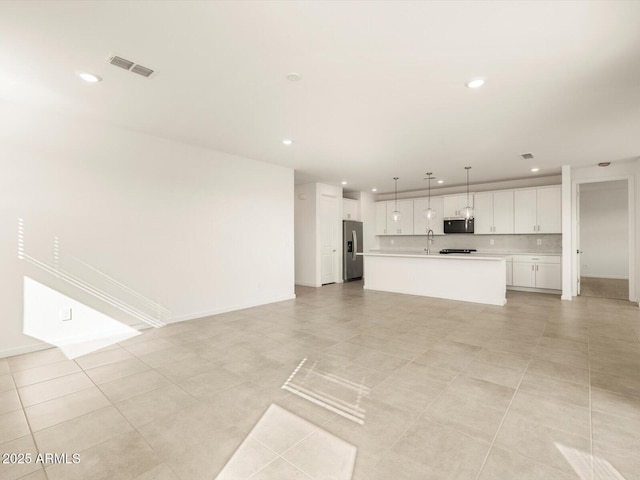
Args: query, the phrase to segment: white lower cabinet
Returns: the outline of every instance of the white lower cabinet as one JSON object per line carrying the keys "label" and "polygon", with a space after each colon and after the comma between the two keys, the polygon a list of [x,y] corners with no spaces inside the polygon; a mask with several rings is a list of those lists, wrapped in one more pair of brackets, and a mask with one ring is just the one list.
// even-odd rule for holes
{"label": "white lower cabinet", "polygon": [[557,290],[561,290],[561,257],[548,255],[537,256],[523,255],[513,255],[512,280],[511,286],[520,287]]}

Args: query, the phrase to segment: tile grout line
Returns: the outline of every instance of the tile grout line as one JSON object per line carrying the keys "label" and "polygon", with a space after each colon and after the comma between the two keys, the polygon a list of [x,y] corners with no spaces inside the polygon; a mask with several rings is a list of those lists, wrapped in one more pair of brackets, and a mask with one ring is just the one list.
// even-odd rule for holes
{"label": "tile grout line", "polygon": [[[407,427],[403,432],[399,434],[396,440],[392,443],[390,447],[381,454],[378,459],[370,468],[374,469],[380,462],[406,434],[422,417],[427,410],[444,394],[449,386],[461,375],[463,370],[473,361],[482,350],[481,348],[465,365],[442,389],[426,406]],[[414,357],[414,359],[421,355],[421,354]]]}
{"label": "tile grout line", "polygon": [[[21,410],[26,422],[29,429],[29,433],[35,447],[36,452],[40,453],[40,450],[36,441],[32,427],[28,417],[23,403],[22,398],[15,382],[15,378],[13,377],[13,373],[9,367],[10,374],[15,387],[16,387],[16,393],[20,402]],[[40,468],[43,472],[46,480],[49,478],[44,465],[40,465]]]}
{"label": "tile grout line", "polygon": [[[99,385],[97,385],[87,374],[87,376],[94,385],[109,402],[111,405],[118,413],[132,429],[142,440],[155,455],[161,458],[159,454],[148,442],[146,438],[142,434],[137,427],[135,427],[112,400],[101,390]],[[122,435],[122,433],[114,436],[89,448],[95,448],[108,442],[120,435]],[[167,465],[169,468],[175,475],[179,477],[179,476],[168,463]],[[135,397],[129,397],[134,399]],[[137,358],[134,353],[133,355]],[[172,381],[171,383],[175,385]],[[178,388],[180,388],[177,384]],[[82,451],[89,450],[88,449]]]}
{"label": "tile grout line", "polygon": [[542,331],[530,356],[526,366],[516,387],[505,412],[495,433],[478,472],[474,480],[478,480],[481,476],[491,452],[494,448],[495,442],[507,417],[513,402],[518,393],[520,386],[526,375],[535,354],[535,350],[543,337],[548,323],[548,318]]}

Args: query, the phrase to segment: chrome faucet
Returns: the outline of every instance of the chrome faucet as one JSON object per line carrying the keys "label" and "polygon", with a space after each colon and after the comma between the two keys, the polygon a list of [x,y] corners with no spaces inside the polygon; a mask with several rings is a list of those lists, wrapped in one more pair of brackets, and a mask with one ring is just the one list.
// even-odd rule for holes
{"label": "chrome faucet", "polygon": [[431,254],[431,247],[433,246],[434,240],[434,233],[432,229],[427,230],[427,247],[428,248],[424,249],[428,255]]}

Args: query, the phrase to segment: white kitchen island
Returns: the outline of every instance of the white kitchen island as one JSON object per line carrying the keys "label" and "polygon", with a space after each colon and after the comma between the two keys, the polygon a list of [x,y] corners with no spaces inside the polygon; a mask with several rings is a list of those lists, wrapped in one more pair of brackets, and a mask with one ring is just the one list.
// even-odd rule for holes
{"label": "white kitchen island", "polygon": [[502,306],[506,304],[506,267],[505,258],[498,256],[485,256],[473,254],[469,255],[404,253],[400,252],[380,252],[358,253],[364,257],[364,289],[433,297]]}

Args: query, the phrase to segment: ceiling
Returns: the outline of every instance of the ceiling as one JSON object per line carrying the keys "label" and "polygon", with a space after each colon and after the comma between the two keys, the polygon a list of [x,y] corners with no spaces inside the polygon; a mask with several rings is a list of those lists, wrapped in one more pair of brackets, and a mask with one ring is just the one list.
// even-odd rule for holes
{"label": "ceiling", "polygon": [[[350,189],[392,191],[394,175],[399,177],[399,191],[425,188],[425,172],[431,171],[449,185],[465,183],[465,165],[471,165],[471,183],[529,177],[531,166],[540,167],[539,175],[557,174],[563,164],[592,165],[602,161],[630,160],[640,155],[640,1],[548,2],[544,1],[368,2],[345,1],[179,2],[5,2],[0,2],[0,97],[67,113],[296,169],[296,182],[319,181],[336,184],[345,179]],[[113,53],[159,71],[155,78],[146,79],[106,63]],[[104,77],[100,84],[88,85],[77,78],[76,71],[87,71]],[[464,83],[475,76],[486,77],[485,86],[469,90]],[[298,72],[303,80],[294,83],[285,79],[289,72]],[[535,160],[521,160],[519,153],[533,152]],[[295,140],[292,146],[282,145],[284,137]]]}

